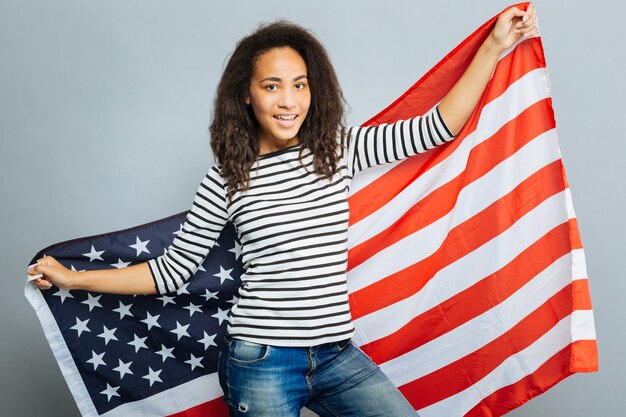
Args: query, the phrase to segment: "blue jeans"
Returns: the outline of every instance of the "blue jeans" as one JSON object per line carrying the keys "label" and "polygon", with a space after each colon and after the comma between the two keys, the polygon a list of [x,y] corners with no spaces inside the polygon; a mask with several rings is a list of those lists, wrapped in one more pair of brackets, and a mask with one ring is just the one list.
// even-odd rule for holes
{"label": "blue jeans", "polygon": [[311,347],[277,347],[248,342],[226,336],[219,358],[219,380],[232,417],[298,417],[304,405],[321,416],[392,417],[417,416],[417,412],[375,364],[359,349],[348,340]]}

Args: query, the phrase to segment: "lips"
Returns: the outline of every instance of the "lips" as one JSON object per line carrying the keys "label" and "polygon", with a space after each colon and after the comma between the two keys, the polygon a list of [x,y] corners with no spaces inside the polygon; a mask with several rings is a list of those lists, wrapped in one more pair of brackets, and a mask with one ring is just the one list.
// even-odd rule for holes
{"label": "lips", "polygon": [[273,117],[278,123],[280,125],[284,127],[290,127],[294,125],[296,120],[298,116],[297,114],[281,114],[279,115],[274,115]]}

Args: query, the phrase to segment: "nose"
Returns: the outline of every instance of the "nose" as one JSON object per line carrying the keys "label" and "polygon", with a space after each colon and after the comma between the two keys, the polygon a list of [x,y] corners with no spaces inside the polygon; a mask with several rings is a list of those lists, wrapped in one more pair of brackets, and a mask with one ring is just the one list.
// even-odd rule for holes
{"label": "nose", "polygon": [[277,104],[280,108],[288,109],[292,109],[296,105],[294,93],[288,89],[283,89],[280,96],[278,101]]}

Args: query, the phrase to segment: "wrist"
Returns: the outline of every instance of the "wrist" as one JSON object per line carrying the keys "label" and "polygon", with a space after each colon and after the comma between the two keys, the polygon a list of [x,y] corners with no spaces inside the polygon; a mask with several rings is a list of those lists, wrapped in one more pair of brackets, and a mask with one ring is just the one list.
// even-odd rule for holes
{"label": "wrist", "polygon": [[483,48],[491,54],[498,56],[506,49],[495,39],[492,31],[482,44]]}
{"label": "wrist", "polygon": [[80,276],[86,272],[70,271],[69,272],[67,286],[66,290],[79,290],[83,289],[81,286],[81,282],[83,277]]}

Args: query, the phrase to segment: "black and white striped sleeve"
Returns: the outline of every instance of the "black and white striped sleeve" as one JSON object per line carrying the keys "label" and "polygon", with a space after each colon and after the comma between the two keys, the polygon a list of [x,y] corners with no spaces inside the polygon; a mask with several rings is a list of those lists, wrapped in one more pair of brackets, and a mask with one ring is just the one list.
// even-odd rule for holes
{"label": "black and white striped sleeve", "polygon": [[425,152],[437,146],[450,141],[455,137],[450,131],[443,120],[437,106],[424,115],[407,120],[403,120],[390,124],[384,124],[377,126],[351,127],[349,131],[350,137],[347,154],[347,163],[349,172],[353,175],[366,168],[381,164],[397,161],[419,153]]}
{"label": "black and white striped sleeve", "polygon": [[225,186],[218,169],[214,165],[208,172],[203,179],[195,195],[191,209],[187,215],[181,230],[163,255],[148,261],[149,268],[152,274],[157,291],[161,294],[175,291],[183,285],[196,271],[206,257],[221,233],[228,219]]}

